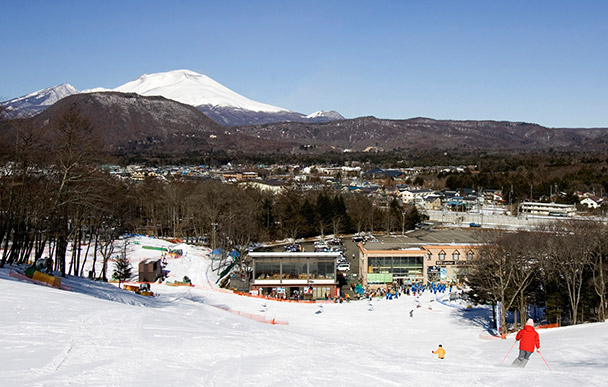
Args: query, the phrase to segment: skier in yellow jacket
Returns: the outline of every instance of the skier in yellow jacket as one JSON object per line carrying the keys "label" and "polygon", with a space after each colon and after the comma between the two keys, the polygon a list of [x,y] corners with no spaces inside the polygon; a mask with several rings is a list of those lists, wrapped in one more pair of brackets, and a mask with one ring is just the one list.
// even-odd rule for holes
{"label": "skier in yellow jacket", "polygon": [[439,359],[444,359],[446,351],[443,348],[441,344],[440,344],[437,350],[431,352],[434,354],[437,354]]}

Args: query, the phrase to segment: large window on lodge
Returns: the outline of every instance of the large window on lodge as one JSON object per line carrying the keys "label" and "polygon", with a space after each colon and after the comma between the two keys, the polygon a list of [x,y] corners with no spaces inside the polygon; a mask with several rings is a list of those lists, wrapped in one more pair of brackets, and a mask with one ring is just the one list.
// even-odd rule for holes
{"label": "large window on lodge", "polygon": [[423,257],[406,257],[397,256],[393,257],[369,257],[369,266],[371,266],[374,273],[390,273],[397,276],[406,276],[414,272],[421,272],[423,265]]}
{"label": "large window on lodge", "polygon": [[322,261],[310,260],[310,279],[335,279],[335,268],[333,260],[320,260]]}
{"label": "large window on lodge", "polygon": [[254,266],[255,274],[255,278],[260,280],[267,279],[280,279],[280,260],[274,259],[267,259],[261,258],[255,260],[255,268]]}
{"label": "large window on lodge", "polygon": [[[308,279],[308,274],[313,279],[335,279],[335,266],[333,260],[317,261],[313,259],[301,258],[284,258],[280,259],[264,258],[255,259],[254,270],[255,278],[259,280],[299,279]],[[282,264],[282,279],[281,276],[281,262]]]}
{"label": "large window on lodge", "polygon": [[283,258],[282,260],[283,264],[282,265],[283,279],[307,279],[308,265],[308,259],[304,258]]}

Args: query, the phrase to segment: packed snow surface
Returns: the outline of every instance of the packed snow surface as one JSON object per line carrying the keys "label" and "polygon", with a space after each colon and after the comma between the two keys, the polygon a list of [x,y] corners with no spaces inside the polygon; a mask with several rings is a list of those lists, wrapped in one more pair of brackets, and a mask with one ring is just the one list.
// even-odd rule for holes
{"label": "packed snow surface", "polygon": [[[9,276],[9,268],[0,269],[0,386],[330,386],[605,386],[608,379],[608,326],[605,322],[540,331],[541,350],[548,366],[536,352],[525,369],[509,367],[517,352],[516,345],[502,365],[501,362],[514,342],[514,334],[505,340],[489,339],[483,327],[488,322],[485,308],[465,309],[437,302],[438,295],[404,296],[396,300],[377,299],[339,304],[328,303],[308,304],[287,303],[236,295],[216,287],[208,249],[146,238],[128,240],[127,253],[135,269],[141,259],[160,257],[159,251],[145,250],[141,246],[166,246],[183,250],[184,256],[168,260],[169,281],[190,277],[196,287],[170,287],[163,284],[152,284],[155,297],[143,297],[110,284],[72,277],[65,278],[63,283],[72,286],[72,292],[21,281]],[[248,318],[247,312],[268,321],[286,321],[289,325],[273,325]],[[447,352],[444,361],[431,353],[441,343]]]}
{"label": "packed snow surface", "polygon": [[188,70],[176,70],[174,71],[151,74],[145,74],[136,79],[114,89],[112,91],[123,92],[131,92],[146,96],[160,96],[194,106],[206,105],[236,108],[260,112],[287,112],[288,110],[274,106],[254,101],[238,94],[205,75]]}

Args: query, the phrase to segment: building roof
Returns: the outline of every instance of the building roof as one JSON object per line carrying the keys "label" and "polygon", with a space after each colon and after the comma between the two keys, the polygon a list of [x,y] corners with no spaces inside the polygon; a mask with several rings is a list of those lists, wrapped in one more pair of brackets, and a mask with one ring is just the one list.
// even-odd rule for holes
{"label": "building roof", "polygon": [[364,173],[365,176],[375,175],[389,177],[397,177],[403,175],[403,174],[400,170],[396,169],[382,169],[378,167],[376,167]]}
{"label": "building roof", "polygon": [[422,229],[409,232],[405,235],[383,236],[378,237],[378,242],[368,242],[362,247],[366,250],[401,250],[420,246],[457,244],[478,245],[483,244],[483,232],[479,230],[450,228],[443,229],[439,228],[433,228],[429,229]]}
{"label": "building roof", "polygon": [[249,252],[248,255],[253,258],[263,258],[261,257],[270,258],[334,258],[338,258],[342,255],[338,252]]}

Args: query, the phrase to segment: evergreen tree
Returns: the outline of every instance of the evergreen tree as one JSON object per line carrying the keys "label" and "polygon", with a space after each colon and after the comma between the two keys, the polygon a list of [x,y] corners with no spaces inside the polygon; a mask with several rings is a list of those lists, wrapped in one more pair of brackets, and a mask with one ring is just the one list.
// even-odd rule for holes
{"label": "evergreen tree", "polygon": [[302,235],[306,237],[314,236],[318,235],[317,228],[317,220],[318,218],[315,206],[312,204],[308,198],[305,198],[299,209],[298,215],[303,221],[303,226]]}
{"label": "evergreen tree", "polygon": [[409,230],[414,229],[416,224],[420,223],[428,219],[428,216],[420,212],[416,206],[417,205],[412,205],[407,211],[405,217],[405,229]]}
{"label": "evergreen tree", "polygon": [[274,204],[271,197],[264,197],[261,204],[260,208],[259,221],[262,226],[262,228],[268,235],[267,239],[271,239],[271,236],[276,233],[275,215],[275,211]]}
{"label": "evergreen tree", "polygon": [[351,233],[353,228],[351,219],[348,213],[344,199],[341,195],[336,195],[333,199],[334,216],[332,222],[334,227],[333,231],[336,235],[341,232]]}
{"label": "evergreen tree", "polygon": [[325,234],[333,224],[332,222],[335,212],[332,201],[329,196],[326,192],[320,192],[317,198],[316,205],[316,210],[318,218],[318,225],[321,236],[324,236]]}
{"label": "evergreen tree", "polygon": [[132,274],[132,267],[129,260],[127,259],[126,254],[121,254],[115,263],[115,268],[113,274],[114,278],[118,279],[119,283],[119,289],[122,282],[126,281],[131,278]]}

